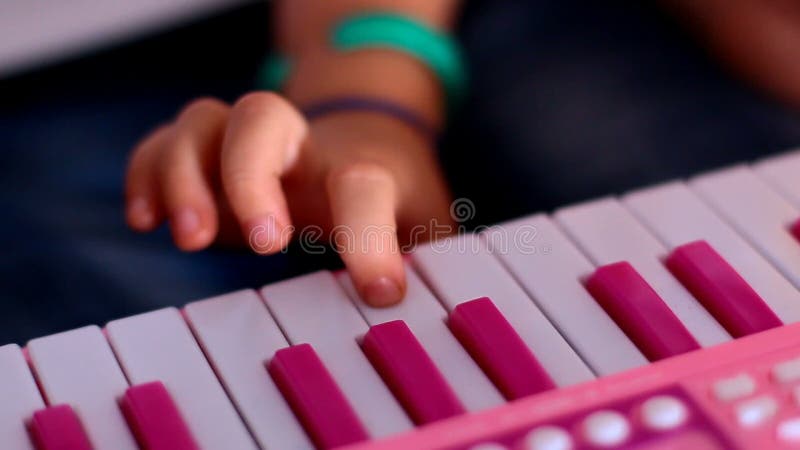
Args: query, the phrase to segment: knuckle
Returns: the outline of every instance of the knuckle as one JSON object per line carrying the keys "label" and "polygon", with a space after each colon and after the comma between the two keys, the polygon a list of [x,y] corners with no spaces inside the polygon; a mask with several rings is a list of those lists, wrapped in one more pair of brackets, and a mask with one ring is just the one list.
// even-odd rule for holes
{"label": "knuckle", "polygon": [[226,107],[224,102],[212,97],[202,97],[190,101],[183,109],[179,116],[178,120],[212,111],[216,111],[224,109]]}
{"label": "knuckle", "polygon": [[255,174],[251,170],[243,169],[227,170],[223,175],[223,181],[225,189],[229,196],[237,198],[242,197],[251,197],[256,193],[259,183],[257,183]]}
{"label": "knuckle", "polygon": [[238,99],[234,105],[234,109],[245,114],[257,114],[270,113],[283,108],[290,108],[288,101],[276,93],[264,91],[257,91],[246,94]]}
{"label": "knuckle", "polygon": [[343,165],[332,170],[328,176],[328,183],[329,187],[345,184],[357,183],[361,184],[368,183],[391,183],[393,180],[393,176],[390,171],[381,165],[371,162],[352,162]]}
{"label": "knuckle", "polygon": [[288,100],[276,93],[265,91],[257,91],[246,94],[238,99],[233,107],[234,113],[241,116],[264,116],[283,120],[285,125],[290,126],[293,131],[303,134],[307,133],[307,126],[304,118]]}

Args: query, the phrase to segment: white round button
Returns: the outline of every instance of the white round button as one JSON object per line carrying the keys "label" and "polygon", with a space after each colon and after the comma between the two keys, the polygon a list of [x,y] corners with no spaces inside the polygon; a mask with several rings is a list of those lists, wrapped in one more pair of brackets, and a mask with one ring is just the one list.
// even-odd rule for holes
{"label": "white round button", "polygon": [[586,418],[583,423],[583,428],[584,436],[589,443],[600,446],[614,446],[622,443],[627,439],[630,434],[630,426],[626,418],[621,414],[614,411],[605,410],[593,413]]}
{"label": "white round button", "polygon": [[800,416],[795,418],[787,419],[778,424],[776,431],[779,438],[784,441],[794,443],[800,442]]}
{"label": "white round button", "polygon": [[527,434],[524,440],[524,450],[571,450],[573,446],[572,440],[568,432],[561,428],[556,426],[542,426],[533,430]]}
{"label": "white round button", "polygon": [[488,443],[481,443],[476,445],[469,448],[469,450],[508,450],[508,448],[504,445],[496,443],[486,442]]}
{"label": "white round button", "polygon": [[677,398],[670,396],[656,396],[649,399],[643,403],[641,408],[642,420],[647,427],[654,430],[668,430],[682,425],[687,419],[689,414],[685,405]]}

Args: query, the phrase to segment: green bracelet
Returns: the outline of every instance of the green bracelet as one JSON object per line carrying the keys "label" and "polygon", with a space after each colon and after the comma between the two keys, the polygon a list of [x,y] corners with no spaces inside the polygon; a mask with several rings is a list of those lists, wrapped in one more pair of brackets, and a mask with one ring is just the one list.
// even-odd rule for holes
{"label": "green bracelet", "polygon": [[[331,36],[331,44],[334,49],[345,52],[373,48],[388,48],[406,53],[419,60],[433,71],[442,84],[447,98],[448,110],[458,106],[466,94],[467,82],[465,65],[459,46],[453,38],[409,17],[399,14],[383,12],[371,12],[346,18],[335,27]],[[261,86],[274,89],[280,87],[290,70],[290,62],[284,58],[272,57],[265,62],[259,77]]]}
{"label": "green bracelet", "polygon": [[335,29],[332,35],[332,44],[335,49],[343,51],[351,51],[370,48],[388,48],[406,53],[419,60],[432,70],[443,85],[449,105],[454,106],[459,104],[466,93],[467,81],[463,58],[458,45],[453,38],[409,17],[398,14],[378,12],[362,14],[345,19]]}

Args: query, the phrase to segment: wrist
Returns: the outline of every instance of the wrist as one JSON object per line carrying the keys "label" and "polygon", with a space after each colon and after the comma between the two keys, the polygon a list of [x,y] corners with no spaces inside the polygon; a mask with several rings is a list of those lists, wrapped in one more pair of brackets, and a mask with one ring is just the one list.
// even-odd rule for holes
{"label": "wrist", "polygon": [[443,122],[445,101],[442,88],[434,75],[419,61],[404,53],[388,49],[367,49],[354,52],[339,52],[332,50],[317,50],[298,55],[294,60],[291,74],[284,86],[285,95],[297,104],[302,106],[337,97],[362,97],[373,98],[393,103],[416,113],[427,122],[436,127],[440,127]]}

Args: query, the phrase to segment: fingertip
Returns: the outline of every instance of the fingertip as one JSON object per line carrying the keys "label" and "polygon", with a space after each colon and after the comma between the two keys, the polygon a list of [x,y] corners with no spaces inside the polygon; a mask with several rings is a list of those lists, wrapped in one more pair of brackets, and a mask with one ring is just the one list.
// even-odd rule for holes
{"label": "fingertip", "polygon": [[363,300],[371,306],[380,307],[387,307],[399,303],[403,298],[405,294],[405,285],[389,277],[383,276],[369,282],[362,288],[360,293]]}
{"label": "fingertip", "polygon": [[170,219],[170,227],[175,244],[182,250],[187,251],[193,251],[200,250],[208,246],[212,241],[216,233],[215,224],[211,223],[207,220],[203,220],[200,213],[196,209],[189,207],[184,207],[178,209],[171,214]]}
{"label": "fingertip", "polygon": [[277,218],[273,215],[267,215],[267,216],[249,220],[244,223],[243,228],[243,232],[251,249],[258,254],[267,255],[277,253],[287,246],[290,240],[293,231],[292,227],[283,220]]}

